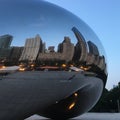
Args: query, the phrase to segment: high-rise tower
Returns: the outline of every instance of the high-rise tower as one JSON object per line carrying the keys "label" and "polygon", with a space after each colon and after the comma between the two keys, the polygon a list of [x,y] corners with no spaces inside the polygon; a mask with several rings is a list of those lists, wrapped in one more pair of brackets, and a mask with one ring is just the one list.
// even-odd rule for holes
{"label": "high-rise tower", "polygon": [[87,52],[88,54],[87,49],[87,45],[83,36],[78,30],[76,27],[73,27],[72,30],[74,33],[78,41],[75,47],[75,57],[74,55],[75,59],[77,59],[81,62],[86,62],[87,56]]}
{"label": "high-rise tower", "polygon": [[11,42],[12,42],[13,37],[11,35],[5,34],[7,35],[0,36],[0,48],[6,48],[10,47]]}
{"label": "high-rise tower", "polygon": [[25,47],[24,48],[21,56],[19,60],[20,61],[27,61],[25,60],[30,61],[35,61],[37,58],[39,51],[42,50],[42,41],[39,35],[35,35],[37,36],[34,38],[30,38],[26,39]]}

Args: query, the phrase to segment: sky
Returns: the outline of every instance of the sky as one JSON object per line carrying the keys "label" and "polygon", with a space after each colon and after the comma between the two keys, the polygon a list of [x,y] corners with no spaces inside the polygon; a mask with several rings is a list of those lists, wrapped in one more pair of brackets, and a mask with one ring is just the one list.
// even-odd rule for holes
{"label": "sky", "polygon": [[97,35],[101,41],[104,47],[107,57],[108,75],[108,77],[106,87],[108,89],[112,89],[114,85],[117,85],[120,80],[120,75],[119,77],[120,71],[120,56],[119,52],[120,42],[120,12],[119,14],[120,8],[120,0],[45,0],[52,3],[53,3],[66,9],[76,15],[89,25]]}

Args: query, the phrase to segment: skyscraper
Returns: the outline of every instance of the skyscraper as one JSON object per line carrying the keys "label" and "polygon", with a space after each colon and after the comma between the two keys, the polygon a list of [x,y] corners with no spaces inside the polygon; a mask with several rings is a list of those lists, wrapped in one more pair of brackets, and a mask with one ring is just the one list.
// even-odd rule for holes
{"label": "skyscraper", "polygon": [[49,52],[55,52],[54,48],[56,47],[54,46],[49,46],[48,48]]}
{"label": "skyscraper", "polygon": [[99,52],[98,48],[92,41],[88,41],[89,50],[89,54],[90,52],[91,54],[99,56]]}
{"label": "skyscraper", "polygon": [[86,62],[88,50],[87,52],[87,45],[83,36],[78,30],[76,27],[73,27],[72,30],[74,33],[78,41],[75,47],[75,56],[74,54],[75,59],[77,59],[81,62]]}
{"label": "skyscraper", "polygon": [[12,41],[13,37],[11,35],[7,34],[6,35],[0,36],[0,48],[6,48],[10,47],[10,45]]}
{"label": "skyscraper", "polygon": [[41,61],[52,61],[50,62],[55,61],[64,61],[68,62],[72,60],[73,59],[74,51],[74,44],[72,44],[70,38],[68,37],[64,37],[64,38],[63,42],[58,45],[58,50],[56,53],[54,50],[54,46],[51,46],[48,48],[49,52],[44,52],[46,53],[40,52],[39,51],[38,59],[36,60]]}
{"label": "skyscraper", "polygon": [[59,44],[58,48],[58,52],[62,53],[62,56],[64,56],[64,59],[67,61],[71,61],[73,59],[74,53],[74,44],[72,43],[71,42],[70,38],[65,36],[63,42]]}
{"label": "skyscraper", "polygon": [[25,60],[30,61],[35,61],[38,55],[39,51],[43,50],[42,49],[42,41],[39,35],[35,35],[37,36],[34,38],[32,38],[26,39],[26,42],[21,56],[19,60],[20,61],[27,61]]}
{"label": "skyscraper", "polygon": [[23,49],[23,47],[18,47],[15,46],[11,47],[11,52],[9,57],[9,61],[13,64],[17,64],[20,57],[22,53]]}
{"label": "skyscraper", "polygon": [[7,35],[0,36],[0,60],[7,60],[10,54],[11,50],[10,46],[13,38],[11,35],[5,34]]}

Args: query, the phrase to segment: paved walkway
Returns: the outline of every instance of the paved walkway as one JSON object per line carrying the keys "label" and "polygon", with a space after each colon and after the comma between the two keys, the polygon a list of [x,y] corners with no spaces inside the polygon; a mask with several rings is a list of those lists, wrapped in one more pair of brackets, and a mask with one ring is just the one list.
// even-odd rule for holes
{"label": "paved walkway", "polygon": [[[70,120],[120,120],[120,113],[87,113],[85,114],[84,114],[80,116]],[[37,115],[34,115],[30,117],[24,120],[50,120],[45,118],[44,118]]]}
{"label": "paved walkway", "polygon": [[83,115],[78,117],[75,119],[73,120],[120,120],[120,113],[85,113],[87,114],[83,114]]}

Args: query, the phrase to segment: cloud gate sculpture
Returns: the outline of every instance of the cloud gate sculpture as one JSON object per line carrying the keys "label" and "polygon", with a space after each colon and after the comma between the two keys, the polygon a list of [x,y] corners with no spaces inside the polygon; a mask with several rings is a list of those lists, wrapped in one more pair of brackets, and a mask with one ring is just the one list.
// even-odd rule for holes
{"label": "cloud gate sculpture", "polygon": [[0,120],[22,120],[34,114],[37,114],[48,118],[57,119],[63,119],[72,118],[82,114],[88,111],[96,104],[100,97],[105,86],[107,78],[106,61],[106,57],[102,46],[99,39],[95,34],[81,19],[64,9],[50,3],[40,0],[0,0]]}

